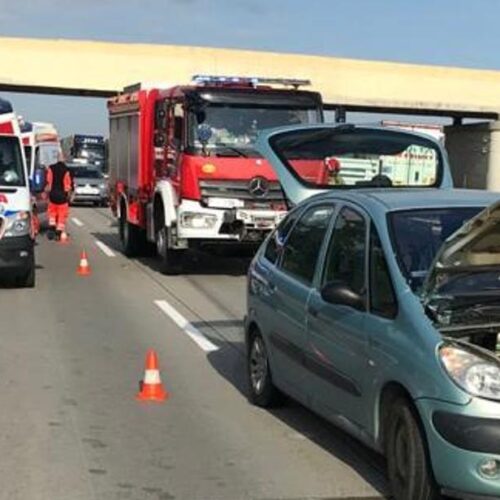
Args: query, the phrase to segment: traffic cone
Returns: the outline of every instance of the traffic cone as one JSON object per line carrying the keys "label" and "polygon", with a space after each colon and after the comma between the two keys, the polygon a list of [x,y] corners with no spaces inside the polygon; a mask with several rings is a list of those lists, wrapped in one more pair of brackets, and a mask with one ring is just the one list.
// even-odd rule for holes
{"label": "traffic cone", "polygon": [[77,274],[81,276],[87,276],[91,274],[91,269],[88,262],[87,256],[85,250],[82,250],[79,265],[77,269]]}
{"label": "traffic cone", "polygon": [[154,350],[149,350],[146,356],[146,363],[144,377],[143,381],[140,382],[140,392],[136,395],[136,399],[142,401],[150,401],[161,402],[166,400],[170,396],[164,388],[161,382],[157,355]]}
{"label": "traffic cone", "polygon": [[66,231],[62,231],[60,236],[59,243],[62,244],[68,244],[69,242],[69,237]]}

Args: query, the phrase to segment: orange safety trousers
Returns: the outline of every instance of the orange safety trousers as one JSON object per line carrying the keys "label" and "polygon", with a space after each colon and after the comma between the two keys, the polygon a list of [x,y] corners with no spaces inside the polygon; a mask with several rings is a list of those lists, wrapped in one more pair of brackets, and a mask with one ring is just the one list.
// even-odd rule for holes
{"label": "orange safety trousers", "polygon": [[48,210],[49,226],[55,227],[57,231],[64,231],[69,214],[69,203],[60,204],[56,204],[49,202],[48,206]]}

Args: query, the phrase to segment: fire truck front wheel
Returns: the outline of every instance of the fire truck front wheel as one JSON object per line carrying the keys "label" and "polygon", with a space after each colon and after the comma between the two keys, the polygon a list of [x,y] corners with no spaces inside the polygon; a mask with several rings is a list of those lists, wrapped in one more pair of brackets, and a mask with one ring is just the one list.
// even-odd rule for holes
{"label": "fire truck front wheel", "polygon": [[157,253],[160,260],[160,269],[163,274],[172,275],[178,274],[182,272],[184,256],[184,250],[175,250],[168,247],[168,228],[162,227],[156,232],[156,239]]}
{"label": "fire truck front wheel", "polygon": [[122,211],[120,219],[119,232],[124,254],[128,257],[133,257],[140,254],[144,237],[140,228],[126,220],[126,213]]}

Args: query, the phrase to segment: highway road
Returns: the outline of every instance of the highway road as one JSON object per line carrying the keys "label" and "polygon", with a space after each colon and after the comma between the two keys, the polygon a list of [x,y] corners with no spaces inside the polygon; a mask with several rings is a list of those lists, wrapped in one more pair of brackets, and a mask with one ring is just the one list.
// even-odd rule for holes
{"label": "highway road", "polygon": [[[70,244],[62,245],[39,237],[37,248],[37,287],[33,290],[12,289],[6,283],[0,284],[0,377],[1,391],[0,432],[0,498],[9,500],[170,499],[265,499],[270,500],[383,498],[386,493],[385,465],[380,457],[296,403],[289,402],[282,408],[269,411],[250,406],[245,397],[244,356],[242,320],[245,312],[245,273],[248,259],[233,257],[194,255],[184,276],[169,277],[159,274],[153,258],[129,260],[120,253],[116,229],[107,209],[73,208],[69,224]],[[134,399],[144,372],[144,357],[149,348],[155,349],[159,357],[162,380],[171,397],[163,404],[140,403]],[[85,278],[75,275],[81,249],[86,248],[93,274]]]}

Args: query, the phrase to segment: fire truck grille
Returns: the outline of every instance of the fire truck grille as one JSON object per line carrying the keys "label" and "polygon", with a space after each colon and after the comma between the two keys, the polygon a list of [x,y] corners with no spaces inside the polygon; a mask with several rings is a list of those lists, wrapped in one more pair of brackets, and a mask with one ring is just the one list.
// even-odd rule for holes
{"label": "fire truck grille", "polygon": [[200,183],[201,194],[204,199],[212,197],[238,199],[250,202],[265,202],[280,203],[284,201],[283,193],[279,182],[266,181],[256,186],[252,185],[251,181],[233,181],[211,180],[202,180]]}

